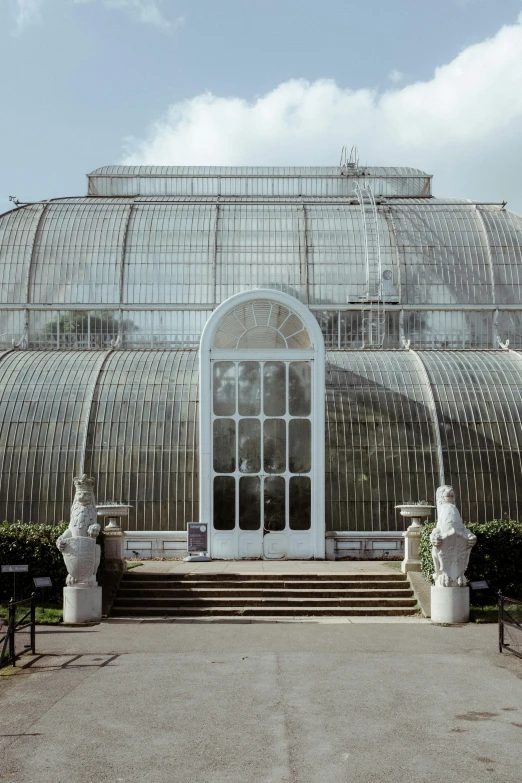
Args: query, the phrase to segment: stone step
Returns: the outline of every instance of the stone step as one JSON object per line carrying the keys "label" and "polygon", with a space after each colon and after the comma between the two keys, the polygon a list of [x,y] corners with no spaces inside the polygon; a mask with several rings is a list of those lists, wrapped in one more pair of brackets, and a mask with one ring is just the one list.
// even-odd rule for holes
{"label": "stone step", "polygon": [[131,572],[124,572],[121,583],[134,580],[151,582],[158,581],[231,581],[235,582],[240,581],[262,580],[275,581],[311,581],[318,582],[387,581],[402,582],[407,581],[407,575],[400,573],[383,572],[369,573],[365,572],[345,574],[341,573],[316,573],[312,574],[302,573],[260,573],[259,571],[250,573],[225,573],[221,572],[213,573],[201,572],[183,573],[134,573],[134,568]]}
{"label": "stone step", "polygon": [[350,607],[325,607],[309,606],[293,607],[287,606],[282,608],[268,607],[203,607],[199,609],[181,607],[174,609],[147,607],[123,608],[115,609],[111,614],[111,619],[130,617],[134,618],[159,617],[183,617],[194,619],[201,617],[258,617],[325,616],[347,617],[352,616],[409,616],[414,615],[418,612],[415,607],[400,607],[396,606],[371,608],[358,606]]}
{"label": "stone step", "polygon": [[357,590],[361,589],[370,590],[410,590],[409,581],[362,581],[353,583],[333,582],[324,583],[315,581],[301,582],[290,581],[284,582],[257,580],[242,582],[229,581],[225,580],[221,582],[204,580],[187,582],[183,581],[163,581],[151,582],[138,580],[134,581],[121,581],[120,589],[126,592],[130,590],[145,590],[146,592],[162,590],[201,590],[205,589],[216,590],[293,590],[317,590],[321,591],[338,590]]}
{"label": "stone step", "polygon": [[[415,597],[400,598],[396,597],[388,598],[325,598],[321,597],[313,598],[309,597],[293,598],[268,598],[224,597],[215,598],[175,598],[177,599],[148,597],[146,605],[151,608],[160,607],[168,608],[185,607],[219,607],[242,606],[270,606],[283,608],[299,607],[305,605],[323,607],[337,606],[342,607],[353,607],[398,606],[411,607],[416,605]],[[143,598],[125,598],[118,595],[114,603],[114,610],[126,607],[133,608],[143,606]]]}
{"label": "stone step", "polygon": [[351,573],[347,574],[334,572],[314,573],[297,572],[275,573],[254,571],[245,573],[236,572],[146,573],[137,571],[124,573],[111,613],[111,617],[203,617],[252,616],[275,617],[336,616],[341,617],[353,615],[373,616],[386,615],[411,615],[416,613],[416,602],[407,576],[399,572]]}
{"label": "stone step", "polygon": [[260,597],[289,599],[296,598],[302,599],[308,597],[317,599],[322,598],[404,598],[412,596],[413,592],[407,583],[403,589],[367,589],[351,588],[335,590],[327,589],[314,590],[304,586],[299,590],[290,589],[254,588],[222,588],[221,586],[213,588],[196,588],[192,589],[180,588],[161,589],[156,587],[148,589],[138,589],[130,588],[122,589],[119,594],[119,599],[136,598],[160,598],[164,599],[193,598],[229,598],[233,597],[254,598]]}

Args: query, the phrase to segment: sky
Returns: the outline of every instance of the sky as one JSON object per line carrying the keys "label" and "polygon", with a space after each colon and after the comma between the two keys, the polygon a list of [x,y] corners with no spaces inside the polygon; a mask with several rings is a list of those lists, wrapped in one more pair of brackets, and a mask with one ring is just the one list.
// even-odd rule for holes
{"label": "sky", "polygon": [[508,201],[508,207],[522,214],[522,0],[216,0],[0,0],[0,213],[10,208],[9,195],[25,201],[86,194],[86,173],[103,165],[120,163],[174,165],[338,165],[342,146],[357,146],[362,164],[414,166],[434,174],[433,193],[489,202]]}

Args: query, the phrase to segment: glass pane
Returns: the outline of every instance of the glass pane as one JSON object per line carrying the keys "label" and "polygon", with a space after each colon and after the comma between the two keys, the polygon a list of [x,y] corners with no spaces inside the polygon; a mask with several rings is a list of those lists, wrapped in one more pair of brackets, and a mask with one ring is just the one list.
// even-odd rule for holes
{"label": "glass pane", "polygon": [[291,529],[296,530],[308,530],[311,526],[311,482],[309,477],[302,476],[290,477],[289,488],[289,524]]}
{"label": "glass pane", "polygon": [[231,419],[216,419],[214,422],[214,441],[213,445],[214,463],[214,472],[229,473],[235,471],[235,421]]}
{"label": "glass pane", "polygon": [[240,472],[245,473],[255,473],[259,472],[261,463],[260,450],[260,423],[259,419],[241,419],[239,422],[238,447],[238,459]]}
{"label": "glass pane", "polygon": [[289,366],[289,414],[295,416],[306,416],[310,415],[311,409],[311,367],[309,362],[292,362]]}
{"label": "glass pane", "polygon": [[236,411],[235,392],[235,365],[231,362],[215,362],[213,365],[213,395],[214,415],[225,416],[233,415]]}
{"label": "glass pane", "polygon": [[289,471],[292,473],[302,473],[310,471],[311,465],[311,427],[309,419],[294,419],[289,422]]}
{"label": "glass pane", "polygon": [[286,423],[284,419],[267,419],[264,423],[264,470],[268,473],[281,473],[285,471],[286,465]]}
{"label": "glass pane", "polygon": [[260,414],[260,364],[257,362],[242,362],[239,364],[238,379],[238,411],[240,415],[247,416],[255,416]]}
{"label": "glass pane", "polygon": [[264,366],[264,379],[263,406],[265,415],[270,416],[279,416],[284,415],[286,411],[285,366],[283,362],[266,362]]}
{"label": "glass pane", "polygon": [[214,478],[214,509],[213,513],[214,523],[215,530],[230,530],[235,528],[235,478],[226,476],[218,476]]}
{"label": "glass pane", "polygon": [[256,530],[260,529],[261,517],[260,482],[260,477],[241,477],[239,480],[239,527],[243,530]]}
{"label": "glass pane", "polygon": [[277,531],[284,530],[285,526],[285,481],[284,477],[274,476],[265,478],[264,489],[264,528],[269,531]]}

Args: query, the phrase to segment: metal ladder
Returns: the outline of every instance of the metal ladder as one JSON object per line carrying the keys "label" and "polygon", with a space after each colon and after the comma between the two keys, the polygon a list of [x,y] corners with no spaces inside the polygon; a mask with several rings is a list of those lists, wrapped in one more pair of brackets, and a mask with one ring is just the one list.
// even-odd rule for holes
{"label": "metal ladder", "polygon": [[382,280],[382,266],[380,233],[377,209],[372,188],[368,182],[354,182],[354,190],[359,202],[364,236],[365,268],[365,292],[362,300],[369,305],[363,309],[362,320],[362,347],[377,348],[383,346],[386,329],[386,316]]}

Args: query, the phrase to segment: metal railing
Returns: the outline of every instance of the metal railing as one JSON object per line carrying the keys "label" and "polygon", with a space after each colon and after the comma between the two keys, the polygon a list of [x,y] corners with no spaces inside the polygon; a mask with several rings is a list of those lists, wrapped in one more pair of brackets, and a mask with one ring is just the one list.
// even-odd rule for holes
{"label": "metal railing", "polygon": [[[0,668],[9,664],[15,667],[17,657],[28,649],[35,655],[35,623],[36,601],[36,593],[33,592],[30,598],[17,601],[10,600],[8,606],[8,615],[7,632],[0,640],[1,649],[0,652]],[[17,649],[17,638],[15,634],[29,628],[30,638],[30,644]],[[24,614],[22,608],[22,616],[17,619],[17,607],[28,607],[28,609]]]}
{"label": "metal railing", "polygon": [[503,596],[499,591],[498,597],[499,617],[498,615],[499,629],[499,653],[505,649],[522,659],[522,601]]}

